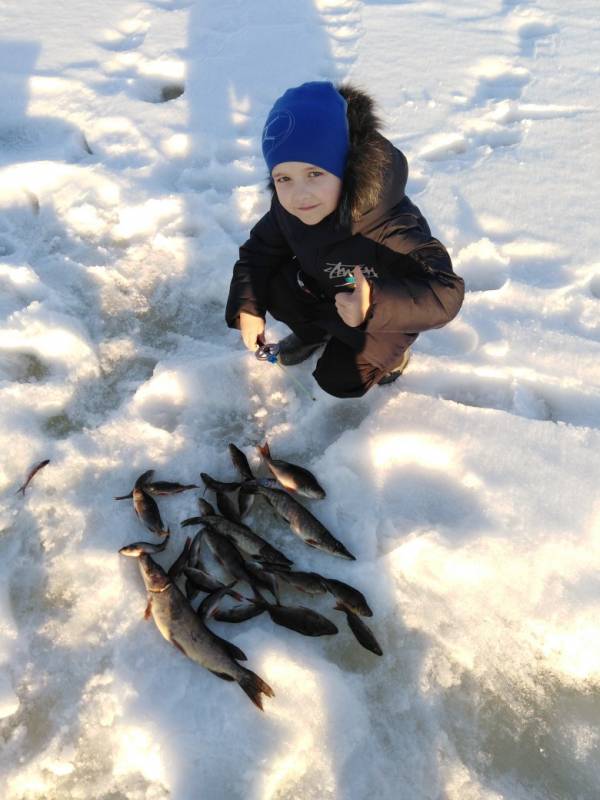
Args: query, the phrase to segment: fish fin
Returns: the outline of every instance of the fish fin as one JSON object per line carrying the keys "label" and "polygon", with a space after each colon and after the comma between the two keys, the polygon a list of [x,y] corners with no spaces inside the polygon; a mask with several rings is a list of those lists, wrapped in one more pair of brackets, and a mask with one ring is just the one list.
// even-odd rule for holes
{"label": "fish fin", "polygon": [[213,670],[207,670],[209,671],[216,676],[224,680],[229,681],[234,681],[235,679],[231,676],[227,674]]}
{"label": "fish fin", "polygon": [[240,686],[256,706],[263,712],[261,693],[271,698],[275,696],[273,691],[269,685],[257,675],[250,670],[244,669],[244,674],[238,682]]}
{"label": "fish fin", "polygon": [[120,500],[131,499],[133,496],[133,492],[132,490],[129,494],[122,496],[117,496],[112,499],[116,500]]}
{"label": "fish fin", "polygon": [[144,619],[147,620],[151,617],[152,598],[150,597],[148,600],[144,613]]}
{"label": "fish fin", "polygon": [[173,645],[185,655],[187,656],[187,654],[183,647],[176,639],[172,638],[171,641]]}
{"label": "fish fin", "polygon": [[246,654],[238,647],[232,643],[223,639],[221,640],[226,646],[227,651],[231,657],[235,660],[242,661],[248,661]]}

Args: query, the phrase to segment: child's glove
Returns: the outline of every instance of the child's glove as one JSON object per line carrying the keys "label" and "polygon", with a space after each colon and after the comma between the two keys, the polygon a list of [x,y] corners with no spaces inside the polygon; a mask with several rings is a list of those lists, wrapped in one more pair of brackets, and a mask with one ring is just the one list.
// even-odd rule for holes
{"label": "child's glove", "polygon": [[354,267],[354,291],[350,293],[342,292],[336,294],[335,301],[337,312],[343,321],[349,326],[356,327],[362,324],[366,318],[370,303],[371,289],[370,285],[364,276],[359,266]]}

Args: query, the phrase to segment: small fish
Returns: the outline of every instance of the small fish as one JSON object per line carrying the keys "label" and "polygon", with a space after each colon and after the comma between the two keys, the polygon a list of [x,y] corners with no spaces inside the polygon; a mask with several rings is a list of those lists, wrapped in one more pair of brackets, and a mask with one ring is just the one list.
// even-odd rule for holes
{"label": "small fish", "polygon": [[[156,471],[152,469],[147,471],[138,477],[134,485],[139,488],[144,488],[154,473]],[[115,500],[122,500],[129,499],[133,498],[133,489],[126,495],[114,497]]]}
{"label": "small fish", "polygon": [[332,635],[337,633],[338,630],[334,623],[314,610],[300,606],[294,606],[268,605],[267,610],[273,622],[281,626],[286,627],[303,635],[310,636]]}
{"label": "small fish", "polygon": [[310,572],[280,570],[276,568],[272,568],[268,571],[274,571],[277,579],[309,595],[314,595],[325,594],[327,590],[322,577],[316,573]]}
{"label": "small fish", "polygon": [[236,623],[244,622],[265,612],[267,608],[267,604],[255,603],[251,603],[246,605],[237,605],[227,609],[218,609],[213,614],[213,619],[223,622]]}
{"label": "small fish", "polygon": [[218,604],[223,597],[230,595],[240,603],[243,599],[241,595],[233,590],[234,582],[223,586],[207,595],[198,607],[197,612],[203,620],[209,619],[217,609]]}
{"label": "small fish", "polygon": [[164,527],[158,506],[153,498],[144,491],[143,484],[140,477],[136,483],[133,490],[133,501],[134,509],[139,520],[151,531],[160,536],[165,536],[169,532]]}
{"label": "small fish", "polygon": [[216,493],[217,507],[221,514],[227,519],[234,522],[239,522],[241,521],[239,509],[239,504],[237,500],[240,491],[239,489],[234,493],[229,493],[218,491]]}
{"label": "small fish", "polygon": [[229,452],[234,466],[243,480],[251,480],[254,476],[252,472],[247,458],[243,452],[232,443],[228,445]]}
{"label": "small fish", "polygon": [[228,538],[219,533],[215,530],[209,528],[205,531],[204,538],[214,556],[221,566],[235,579],[245,581],[252,587],[252,580],[245,568],[244,560],[237,549]]}
{"label": "small fish", "polygon": [[342,602],[338,602],[334,608],[346,614],[347,621],[350,628],[358,642],[366,649],[380,656],[384,654],[381,648],[371,630],[361,618],[357,615],[347,606]]}
{"label": "small fish", "polygon": [[355,588],[341,581],[328,578],[323,580],[328,591],[340,602],[350,609],[356,614],[372,618],[373,614],[363,594]]}
{"label": "small fish", "polygon": [[[144,483],[142,487],[146,493],[152,496],[160,496],[176,494],[190,489],[201,488],[197,485],[190,484],[188,485],[164,481],[157,481]],[[114,497],[115,500],[123,500],[133,498],[133,489],[129,494],[121,496]]]}
{"label": "small fish", "polygon": [[171,580],[176,580],[183,570],[184,567],[188,560],[191,547],[191,537],[188,537],[180,554],[176,560],[172,564],[167,573]]}
{"label": "small fish", "polygon": [[268,443],[257,447],[268,468],[284,489],[312,499],[323,499],[326,495],[325,491],[311,472],[304,468],[294,464],[278,459],[272,459]]}
{"label": "small fish", "polygon": [[277,576],[267,571],[257,564],[256,564],[251,561],[246,561],[245,566],[247,571],[250,575],[255,583],[271,592],[277,603],[279,603],[279,592],[277,580]]}
{"label": "small fish", "polygon": [[259,485],[250,490],[265,496],[277,514],[289,524],[291,530],[307,544],[311,546],[337,556],[352,560],[356,559],[340,541],[333,536],[320,521],[298,502],[295,498],[280,489],[271,489]]}
{"label": "small fish", "polygon": [[150,555],[164,551],[168,543],[169,538],[168,536],[159,544],[155,544],[147,542],[141,541],[130,544],[123,547],[118,551],[122,556],[138,557],[144,554]]}
{"label": "small fish", "polygon": [[207,593],[211,593],[220,590],[225,586],[222,582],[215,578],[206,571],[198,568],[185,566],[183,571],[189,581],[199,590]]}
{"label": "small fish", "polygon": [[239,548],[256,560],[290,566],[293,562],[280,551],[271,545],[263,538],[241,523],[236,523],[217,515],[207,515],[200,518],[203,524],[208,525],[229,539]]}
{"label": "small fish", "polygon": [[241,482],[225,482],[219,481],[211,477],[209,474],[202,472],[200,475],[202,480],[206,487],[216,492],[225,492],[225,493],[237,491],[241,486]]}
{"label": "small fish", "polygon": [[156,562],[148,554],[139,557],[139,565],[149,598],[149,610],[161,634],[187,657],[204,667],[223,680],[236,681],[256,706],[262,710],[262,695],[273,697],[274,693],[270,686],[256,674],[241,665],[232,655],[230,646],[226,646],[223,640],[213,634],[194,611],[183,594]]}
{"label": "small fish", "polygon": [[238,501],[239,515],[242,520],[247,515],[252,507],[255,499],[255,495],[246,491],[242,485],[238,493]]}
{"label": "small fish", "polygon": [[37,473],[47,465],[50,463],[50,459],[45,459],[34,466],[29,472],[23,485],[19,488],[15,494],[21,493],[24,497],[25,491],[32,480]]}

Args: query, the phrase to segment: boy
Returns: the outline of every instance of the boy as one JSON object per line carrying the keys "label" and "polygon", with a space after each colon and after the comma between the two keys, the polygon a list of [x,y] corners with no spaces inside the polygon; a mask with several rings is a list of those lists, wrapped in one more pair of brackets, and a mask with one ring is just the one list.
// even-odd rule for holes
{"label": "boy", "polygon": [[280,343],[279,361],[287,365],[299,363],[326,344],[313,374],[322,389],[337,397],[360,397],[374,385],[394,381],[407,365],[410,346],[420,331],[442,327],[457,315],[464,297],[464,282],[454,274],[446,248],[432,237],[426,220],[404,193],[408,171],[406,157],[379,133],[371,97],[351,86],[336,88],[330,82],[312,82],[288,90],[274,105],[263,128],[262,147],[274,192],[270,210],[253,228],[234,268],[226,311],[227,325],[239,328],[245,345],[251,350],[264,343],[265,312],[289,325],[293,333]]}

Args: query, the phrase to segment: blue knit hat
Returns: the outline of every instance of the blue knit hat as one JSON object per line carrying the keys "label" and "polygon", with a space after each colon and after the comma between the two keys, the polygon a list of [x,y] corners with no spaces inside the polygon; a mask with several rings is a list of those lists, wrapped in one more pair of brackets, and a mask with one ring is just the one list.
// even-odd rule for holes
{"label": "blue knit hat", "polygon": [[330,82],[307,82],[298,87],[289,89],[276,101],[269,114],[262,133],[262,151],[270,173],[277,164],[290,161],[304,162],[319,166],[342,179],[349,147],[349,134],[346,114],[347,102]]}

